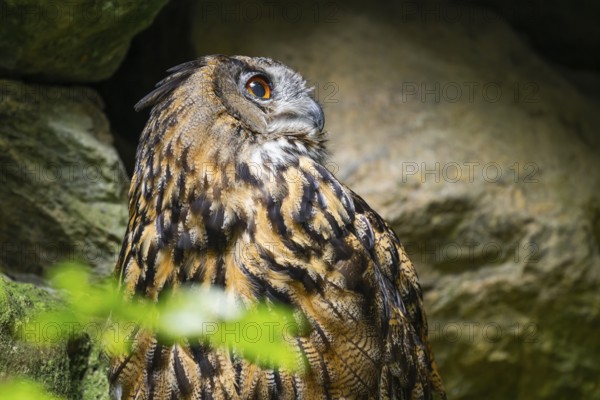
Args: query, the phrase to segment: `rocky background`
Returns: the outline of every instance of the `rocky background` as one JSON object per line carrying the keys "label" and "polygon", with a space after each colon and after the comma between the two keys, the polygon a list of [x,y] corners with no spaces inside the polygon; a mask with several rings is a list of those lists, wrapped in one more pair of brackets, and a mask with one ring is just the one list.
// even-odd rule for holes
{"label": "rocky background", "polygon": [[230,1],[155,0],[142,3],[122,1],[58,2],[0,0],[0,269],[0,377],[22,373],[43,382],[56,393],[75,399],[106,399],[105,362],[88,340],[80,339],[39,350],[10,339],[36,309],[56,307],[62,300],[44,286],[42,274],[63,258],[85,260],[101,276],[112,270],[127,219],[126,194],[137,139],[147,114],[133,112],[133,105],[163,77],[166,68],[200,55],[213,53],[261,55],[277,58],[302,72],[315,86],[326,115],[332,156],[329,167],[393,224],[420,273],[430,320],[430,334],[450,399],[600,399],[600,159],[600,74],[600,5],[592,0],[573,5],[566,1],[501,2],[491,0],[442,2],[314,2]]}

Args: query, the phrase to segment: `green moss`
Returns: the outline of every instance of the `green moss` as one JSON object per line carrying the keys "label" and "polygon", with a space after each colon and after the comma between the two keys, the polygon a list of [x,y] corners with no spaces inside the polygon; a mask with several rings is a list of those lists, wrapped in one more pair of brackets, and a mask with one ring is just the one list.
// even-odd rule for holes
{"label": "green moss", "polygon": [[21,329],[26,322],[34,315],[39,312],[53,309],[59,306],[63,303],[58,295],[30,284],[18,283],[12,281],[0,275],[0,333],[7,334],[12,334]]}
{"label": "green moss", "polygon": [[64,304],[59,295],[30,284],[16,283],[0,276],[0,379],[17,376],[23,376],[39,382],[48,390],[67,399],[108,399],[108,385],[106,375],[107,368],[106,361],[102,359],[100,349],[94,346],[90,340],[85,337],[74,338],[66,342],[51,343],[50,345],[40,346],[17,339],[18,334],[23,334],[31,339],[54,334],[53,327],[46,329],[40,326],[25,327],[38,311],[53,310]]}
{"label": "green moss", "polygon": [[95,400],[108,399],[109,388],[106,373],[108,366],[108,361],[98,346],[92,346],[91,351],[87,359],[87,366],[84,377],[80,382],[79,392],[82,400]]}
{"label": "green moss", "polygon": [[25,330],[25,324],[39,311],[55,308],[60,305],[60,300],[53,294],[29,284],[18,284],[0,276],[0,376],[5,377],[18,375],[31,378],[43,384],[46,388],[59,395],[67,395],[71,384],[68,372],[69,364],[69,358],[64,344],[57,344],[41,347],[15,339],[19,333],[23,333],[31,338],[43,334],[43,329]]}

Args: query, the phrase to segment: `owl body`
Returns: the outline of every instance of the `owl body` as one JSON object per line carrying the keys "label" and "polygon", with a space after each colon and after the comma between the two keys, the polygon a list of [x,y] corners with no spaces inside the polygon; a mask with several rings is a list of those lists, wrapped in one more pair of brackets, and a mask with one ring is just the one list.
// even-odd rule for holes
{"label": "owl body", "polygon": [[415,270],[390,227],[357,195],[339,182],[323,165],[325,157],[322,111],[301,77],[281,63],[265,58],[211,56],[177,67],[138,106],[153,106],[150,118],[141,138],[130,193],[130,219],[116,271],[126,296],[137,294],[157,300],[166,289],[175,290],[183,285],[217,285],[249,307],[260,301],[291,306],[310,328],[293,337],[293,344],[303,367],[293,371],[258,366],[227,349],[217,349],[201,343],[163,344],[148,332],[137,332],[131,355],[112,358],[110,376],[113,397],[123,399],[245,399],[256,398],[309,399],[364,398],[431,399],[435,391],[445,396],[427,340],[427,324]]}

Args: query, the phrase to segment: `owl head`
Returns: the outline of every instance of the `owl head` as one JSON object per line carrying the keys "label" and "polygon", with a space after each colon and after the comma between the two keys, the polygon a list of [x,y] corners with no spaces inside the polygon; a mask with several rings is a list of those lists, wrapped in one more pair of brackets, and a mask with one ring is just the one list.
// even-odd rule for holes
{"label": "owl head", "polygon": [[184,158],[187,163],[212,163],[219,168],[225,168],[229,165],[248,165],[261,166],[293,163],[300,155],[307,155],[320,161],[325,157],[324,138],[324,115],[321,107],[314,98],[312,89],[300,75],[281,63],[268,58],[258,57],[212,55],[169,69],[171,75],[157,84],[157,88],[138,103],[136,109],[153,106],[150,118],[141,138],[137,157],[138,161],[148,159],[151,153],[165,158],[172,154]]}

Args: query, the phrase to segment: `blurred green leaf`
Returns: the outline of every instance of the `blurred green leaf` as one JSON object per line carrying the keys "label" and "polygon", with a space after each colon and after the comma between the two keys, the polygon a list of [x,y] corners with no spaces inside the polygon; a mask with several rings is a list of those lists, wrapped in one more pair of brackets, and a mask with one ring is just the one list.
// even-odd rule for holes
{"label": "blurred green leaf", "polygon": [[110,354],[123,354],[129,352],[131,335],[139,329],[153,332],[159,339],[171,342],[209,341],[213,346],[221,347],[225,346],[259,364],[274,367],[296,368],[299,363],[298,354],[292,350],[291,339],[297,330],[290,308],[261,304],[249,310],[244,309],[233,296],[215,288],[202,286],[181,288],[162,295],[159,303],[145,298],[135,297],[127,301],[116,287],[109,282],[91,283],[89,271],[83,266],[73,263],[67,263],[56,267],[50,280],[56,288],[66,293],[67,307],[61,310],[43,313],[26,325],[24,339],[38,343],[54,343],[84,332],[101,342]]}
{"label": "blurred green leaf", "polygon": [[62,398],[49,394],[40,384],[24,379],[11,379],[11,380],[0,382],[0,399],[7,400],[60,400]]}
{"label": "blurred green leaf", "polygon": [[291,345],[293,336],[298,330],[297,325],[291,317],[292,311],[283,307],[268,307],[263,304],[245,313],[239,320],[220,323],[218,331],[208,337],[214,345],[225,345],[238,351],[246,358],[264,366],[274,367],[278,366],[293,370],[299,368],[299,360]]}
{"label": "blurred green leaf", "polygon": [[235,299],[227,295],[221,290],[205,287],[191,288],[187,287],[169,295],[165,299],[159,306],[159,317],[156,330],[162,334],[173,339],[182,337],[191,338],[198,338],[204,335],[205,328],[216,322],[239,319],[245,312]]}

